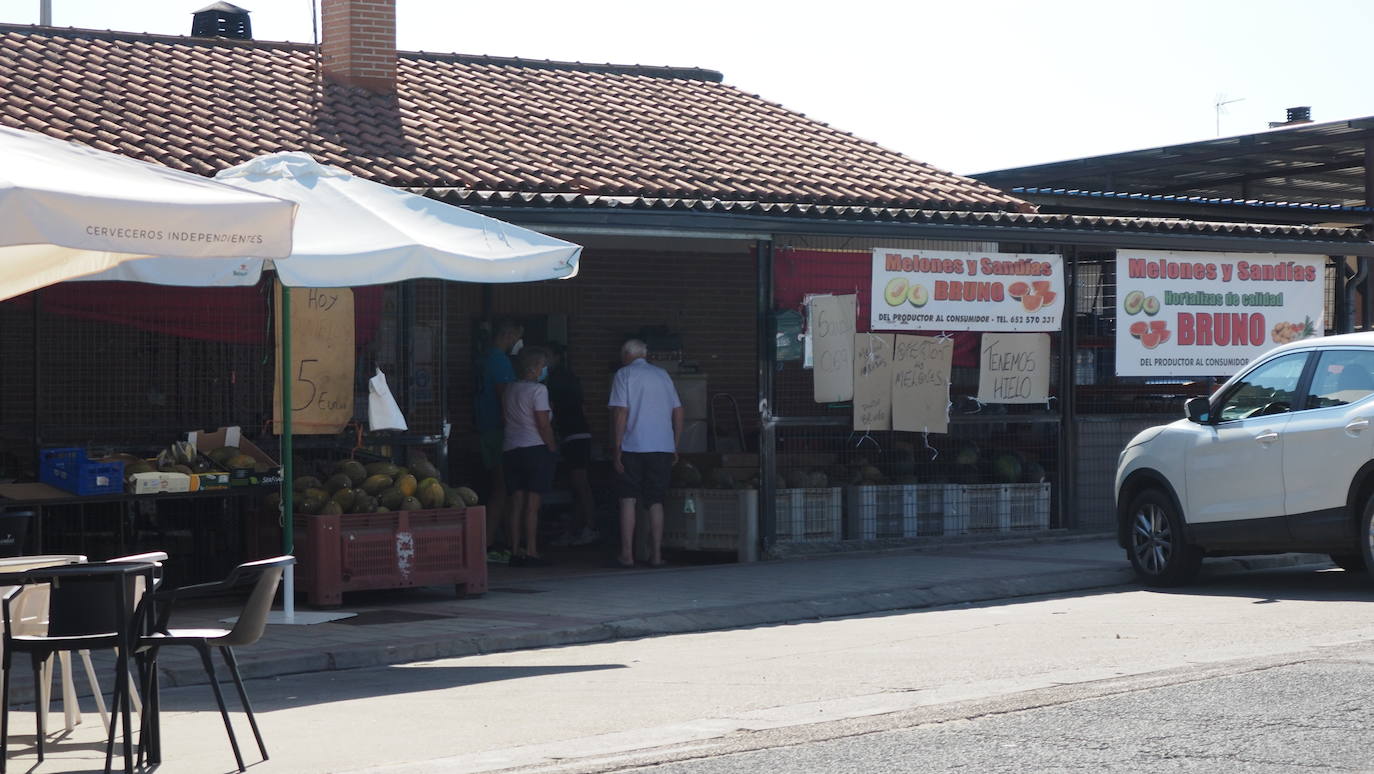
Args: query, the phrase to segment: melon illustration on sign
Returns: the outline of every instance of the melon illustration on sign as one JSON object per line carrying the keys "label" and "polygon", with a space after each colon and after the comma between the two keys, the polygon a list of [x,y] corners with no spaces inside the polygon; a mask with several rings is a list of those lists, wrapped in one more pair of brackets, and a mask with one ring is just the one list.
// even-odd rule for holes
{"label": "melon illustration on sign", "polygon": [[1014,299],[1019,300],[1030,292],[1030,287],[1025,281],[1015,281],[1009,286],[1007,292],[1010,297]]}
{"label": "melon illustration on sign", "polygon": [[1140,339],[1148,330],[1148,324],[1143,321],[1138,321],[1131,324],[1129,328],[1129,334],[1135,338]]}
{"label": "melon illustration on sign", "polygon": [[1136,290],[1128,293],[1125,297],[1123,303],[1123,311],[1129,315],[1134,315],[1139,313],[1143,308],[1145,297],[1142,291]]}
{"label": "melon illustration on sign", "polygon": [[913,306],[918,308],[923,307],[929,302],[929,291],[921,284],[917,283],[913,283],[909,291],[908,296],[909,303]]}
{"label": "melon illustration on sign", "polygon": [[887,303],[891,306],[897,306],[903,303],[907,299],[908,283],[906,279],[901,277],[897,277],[889,281],[885,289],[884,296]]}
{"label": "melon illustration on sign", "polygon": [[1146,315],[1153,316],[1157,315],[1160,310],[1160,303],[1156,296],[1149,296],[1144,299],[1142,306],[1142,310]]}

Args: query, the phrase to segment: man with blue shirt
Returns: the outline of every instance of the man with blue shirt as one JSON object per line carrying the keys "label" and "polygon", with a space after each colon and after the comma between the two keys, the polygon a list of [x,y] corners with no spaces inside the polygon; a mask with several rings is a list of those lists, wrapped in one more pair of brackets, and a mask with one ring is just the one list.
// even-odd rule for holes
{"label": "man with blue shirt", "polygon": [[[475,423],[479,436],[483,465],[488,471],[491,488],[488,494],[486,517],[488,549],[496,545],[497,533],[505,523],[506,485],[503,469],[504,421],[502,402],[507,385],[515,381],[515,373],[509,354],[523,335],[523,327],[514,321],[503,321],[497,326],[491,342],[482,360],[480,380],[476,401]],[[507,551],[502,556],[490,555],[491,559],[498,562],[508,559]]]}
{"label": "man with blue shirt", "polygon": [[647,346],[642,340],[630,339],[621,348],[622,368],[615,374],[608,403],[612,422],[612,462],[618,478],[621,547],[617,563],[624,568],[634,566],[634,538],[637,504],[644,504],[650,516],[651,554],[647,563],[655,568],[664,564],[661,554],[664,515],[663,502],[677,455],[677,446],[683,427],[684,411],[672,380],[666,371],[647,362]]}

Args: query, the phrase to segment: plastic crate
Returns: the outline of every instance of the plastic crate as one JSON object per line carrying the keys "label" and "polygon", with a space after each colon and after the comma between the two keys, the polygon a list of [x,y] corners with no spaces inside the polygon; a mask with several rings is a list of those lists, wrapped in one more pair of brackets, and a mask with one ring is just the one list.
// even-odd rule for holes
{"label": "plastic crate", "polygon": [[1051,483],[1046,482],[1040,483],[1005,485],[1008,492],[1009,525],[1011,530],[1042,530],[1050,528]]}
{"label": "plastic crate", "polygon": [[736,553],[740,561],[751,561],[757,558],[758,490],[748,489],[669,489],[664,504],[665,520],[662,546],[697,551],[731,551]]}
{"label": "plastic crate", "polygon": [[121,493],[124,487],[123,472],[123,462],[89,461],[84,450],[79,448],[53,448],[39,450],[39,481],[82,496]]}
{"label": "plastic crate", "polygon": [[963,499],[963,486],[954,484],[922,484],[914,486],[918,524],[918,536],[962,535],[968,532],[968,520]]}
{"label": "plastic crate", "polygon": [[860,485],[846,487],[846,538],[868,540],[884,538],[918,537],[919,533],[917,485]]}
{"label": "plastic crate", "polygon": [[813,541],[842,541],[843,488],[797,488],[799,489],[777,489],[775,498],[776,510],[776,536],[778,540],[798,542]]}
{"label": "plastic crate", "polygon": [[1049,525],[1050,499],[1050,483],[1045,483],[1031,484],[999,484],[965,485],[961,496],[968,515],[968,529],[972,532],[1008,532],[1014,530],[1048,529]]}

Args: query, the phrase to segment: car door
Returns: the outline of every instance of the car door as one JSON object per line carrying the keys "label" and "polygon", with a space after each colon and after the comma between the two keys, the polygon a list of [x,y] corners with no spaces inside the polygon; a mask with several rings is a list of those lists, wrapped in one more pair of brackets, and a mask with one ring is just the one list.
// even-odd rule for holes
{"label": "car door", "polygon": [[1318,350],[1310,384],[1300,410],[1291,414],[1283,437],[1285,508],[1289,528],[1297,547],[1336,549],[1353,540],[1353,524],[1345,512],[1350,481],[1374,453],[1374,362],[1374,349],[1343,348]]}
{"label": "car door", "polygon": [[1199,426],[1185,459],[1186,515],[1192,540],[1208,548],[1261,548],[1286,544],[1289,537],[1284,519],[1284,436],[1308,358],[1307,351],[1283,355],[1261,363],[1228,387],[1215,404],[1216,423]]}

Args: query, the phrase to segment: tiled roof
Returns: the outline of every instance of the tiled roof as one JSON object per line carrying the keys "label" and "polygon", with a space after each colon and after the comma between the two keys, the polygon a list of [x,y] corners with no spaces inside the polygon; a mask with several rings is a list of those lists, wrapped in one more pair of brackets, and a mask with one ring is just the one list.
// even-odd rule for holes
{"label": "tiled roof", "polygon": [[395,99],[318,83],[314,46],[0,25],[0,124],[25,128],[205,175],[260,154],[280,150],[305,150],[323,161],[381,182],[413,188],[450,188],[501,194],[522,192],[908,208],[928,210],[1015,211],[1030,205],[983,183],[935,169],[720,82],[719,74],[704,70],[589,65],[454,55],[400,53]]}

